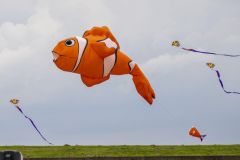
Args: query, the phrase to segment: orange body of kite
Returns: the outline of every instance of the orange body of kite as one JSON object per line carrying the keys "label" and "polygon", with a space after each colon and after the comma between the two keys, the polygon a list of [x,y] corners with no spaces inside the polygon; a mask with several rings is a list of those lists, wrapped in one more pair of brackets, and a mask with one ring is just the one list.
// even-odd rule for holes
{"label": "orange body of kite", "polygon": [[86,31],[82,37],[78,37],[78,36],[62,40],[57,45],[52,52],[55,60],[53,60],[57,67],[64,71],[80,74],[82,80],[85,85],[89,87],[103,82],[109,79],[111,75],[116,75],[131,74],[133,77],[133,81],[138,92],[149,104],[152,104],[155,94],[149,82],[136,63],[135,63],[125,54],[120,50],[120,45],[107,27],[103,26],[104,27],[94,27],[91,29]]}
{"label": "orange body of kite", "polygon": [[206,135],[201,135],[199,131],[194,127],[192,127],[189,131],[189,135],[194,136],[192,137],[197,137],[198,138],[202,141],[205,136],[206,138]]}

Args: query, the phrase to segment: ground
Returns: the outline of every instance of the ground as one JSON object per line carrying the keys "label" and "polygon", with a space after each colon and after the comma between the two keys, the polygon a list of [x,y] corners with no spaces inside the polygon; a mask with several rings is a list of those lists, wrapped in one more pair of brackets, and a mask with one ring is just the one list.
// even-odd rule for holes
{"label": "ground", "polygon": [[21,151],[25,158],[57,158],[62,157],[60,158],[69,157],[67,158],[74,157],[119,157],[142,156],[188,156],[193,155],[191,156],[224,155],[236,155],[240,156],[240,145],[164,145],[160,146],[154,145],[145,146],[141,145],[134,146],[134,145],[130,146],[126,145],[116,146],[70,146],[67,145],[63,146],[0,146],[0,150],[16,150]]}

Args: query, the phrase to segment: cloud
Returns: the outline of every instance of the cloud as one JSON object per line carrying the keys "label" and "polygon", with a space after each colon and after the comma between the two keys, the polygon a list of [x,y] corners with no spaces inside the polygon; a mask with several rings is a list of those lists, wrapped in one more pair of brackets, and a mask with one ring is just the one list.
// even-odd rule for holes
{"label": "cloud", "polygon": [[[25,23],[5,22],[0,25],[0,67],[1,83],[0,87],[2,92],[1,97],[3,103],[1,105],[5,106],[9,106],[8,102],[10,98],[18,98],[24,101],[28,96],[28,103],[31,103],[43,100],[40,95],[43,95],[43,90],[40,89],[46,86],[46,82],[43,78],[42,74],[48,75],[51,73],[46,73],[46,68],[51,67],[51,58],[52,60],[51,50],[61,30],[61,23],[53,19],[49,13],[48,8],[40,8],[36,7],[33,15],[32,15],[27,19]],[[16,117],[15,113],[9,113],[7,108],[3,107],[1,113],[6,112],[10,114],[1,115],[5,122],[8,117]],[[14,130],[20,129],[21,125],[17,126],[17,124],[12,120],[8,121],[8,125],[17,127]],[[9,127],[4,134],[3,137],[11,136],[11,133],[15,133]],[[23,128],[23,133],[27,131],[27,127],[25,131]],[[28,112],[27,108],[24,109]],[[24,123],[24,121],[20,120]]]}
{"label": "cloud", "polygon": [[[45,0],[33,1],[29,0],[17,1],[0,1],[2,8],[0,12],[0,76],[1,104],[0,121],[5,123],[1,127],[6,131],[1,133],[0,144],[44,144],[22,117],[18,115],[8,102],[9,98],[19,98],[24,111],[32,117],[50,140],[57,144],[71,143],[96,144],[194,144],[196,143],[186,135],[188,128],[195,124],[210,135],[206,143],[238,143],[238,137],[240,130],[235,123],[239,120],[238,111],[239,97],[225,95],[220,88],[215,74],[205,66],[206,62],[213,61],[221,71],[225,85],[229,90],[233,89],[240,90],[237,66],[240,66],[239,59],[235,59],[202,55],[183,51],[171,47],[170,42],[177,39],[186,47],[222,53],[234,54],[238,52],[239,34],[239,2],[233,0],[229,2],[217,1],[210,2],[206,0],[194,2],[190,0],[181,1],[173,0],[169,1],[123,0],[118,2],[109,0],[98,1],[70,0],[72,1],[56,0],[49,1]],[[109,26],[119,42],[123,51],[139,64],[153,86],[158,97],[151,109],[137,93],[130,76],[112,76],[110,80],[92,88],[85,87],[77,74],[63,72],[56,68],[52,62],[51,50],[60,39],[77,35],[81,35],[88,28],[103,25]],[[235,130],[234,135],[227,131]],[[19,131],[17,138],[15,131]],[[171,113],[166,112],[164,108]]]}
{"label": "cloud", "polygon": [[[37,51],[47,44],[52,41],[49,39],[52,39],[58,35],[61,25],[58,21],[54,20],[50,15],[47,9],[41,8],[40,9],[36,9],[36,13],[30,17],[29,18],[25,24],[17,23],[17,24],[10,22],[8,22],[1,24],[0,29],[0,38],[1,36],[0,43],[1,44],[0,49],[1,53],[0,54],[4,54],[4,49],[13,50],[17,50],[18,48],[25,47],[30,47]],[[34,48],[37,47],[39,48]]]}
{"label": "cloud", "polygon": [[[1,57],[0,62],[0,70],[2,81],[6,82],[0,87],[5,89],[3,90],[8,90],[14,88],[34,79],[34,72],[39,72],[39,68],[46,68],[50,63],[50,58],[51,54],[49,49],[52,48],[53,43],[58,35],[61,29],[61,24],[50,16],[48,9],[44,8],[36,8],[35,12],[36,13],[29,17],[26,23],[16,23],[8,22],[1,24],[0,29],[0,53]],[[11,86],[6,85],[13,82],[13,79],[19,79]],[[12,79],[9,82],[9,78]]]}
{"label": "cloud", "polygon": [[182,50],[180,54],[179,52],[179,55],[164,54],[157,57],[151,59],[144,63],[143,66],[144,70],[150,73],[159,74],[167,74],[171,73],[178,72],[178,70],[183,70],[188,68],[189,67],[193,67],[195,63],[196,64],[198,63],[204,65],[206,62],[211,61],[212,61],[213,58],[209,58],[195,54],[191,54],[183,53]]}

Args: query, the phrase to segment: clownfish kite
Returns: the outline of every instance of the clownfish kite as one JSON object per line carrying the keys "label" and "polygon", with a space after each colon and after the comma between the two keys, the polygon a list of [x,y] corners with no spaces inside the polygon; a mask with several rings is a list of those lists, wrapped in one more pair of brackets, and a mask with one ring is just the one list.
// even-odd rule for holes
{"label": "clownfish kite", "polygon": [[109,79],[111,75],[118,75],[129,74],[133,76],[133,81],[138,92],[149,104],[152,104],[155,97],[155,94],[148,80],[140,69],[137,64],[132,61],[129,57],[120,50],[120,45],[112,34],[108,27],[105,26],[101,27],[94,27],[84,33],[82,37],[77,36],[65,39],[59,42],[55,47],[52,52],[54,57],[53,61],[59,69],[69,72],[80,74],[82,81],[86,86],[90,87],[101,83]]}
{"label": "clownfish kite", "polygon": [[215,71],[218,77],[219,82],[224,92],[230,94],[240,94],[240,92],[238,92],[226,91],[224,87],[223,82],[222,83],[220,72],[218,70],[214,69],[215,65],[216,64],[210,63],[206,63],[206,64],[211,70]]}
{"label": "clownfish kite", "polygon": [[199,131],[198,132],[197,128],[193,127],[189,130],[189,135],[195,137],[199,138],[201,141],[202,142],[204,138],[205,137],[208,135],[201,135]]}
{"label": "clownfish kite", "polygon": [[[189,49],[182,47],[180,48],[187,51],[194,52],[204,54],[216,55],[220,56],[235,57],[239,57],[240,55],[233,55],[225,54],[221,54],[210,52],[199,51],[194,49]],[[172,44],[173,47],[180,47],[181,46],[179,41],[173,41]]]}
{"label": "clownfish kite", "polygon": [[49,142],[42,134],[36,126],[32,119],[25,115],[25,114],[19,106],[19,100],[17,99],[11,99],[10,102],[11,103],[13,104],[24,117],[30,121],[35,130],[36,130],[43,140],[47,142],[47,143],[52,145],[53,144]]}

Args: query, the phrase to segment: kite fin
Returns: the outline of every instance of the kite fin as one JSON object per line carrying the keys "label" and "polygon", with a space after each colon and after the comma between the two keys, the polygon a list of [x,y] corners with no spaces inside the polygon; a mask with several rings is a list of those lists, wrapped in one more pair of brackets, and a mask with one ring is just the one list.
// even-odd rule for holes
{"label": "kite fin", "polygon": [[92,87],[94,85],[99,84],[109,79],[110,77],[110,75],[107,76],[102,78],[92,78],[81,75],[82,82],[88,87]]}
{"label": "kite fin", "polygon": [[91,44],[90,44],[93,49],[100,57],[105,58],[113,54],[115,54],[118,48],[117,49],[117,44],[110,39],[111,38],[106,38],[106,39],[95,42],[91,42]]}
{"label": "kite fin", "polygon": [[86,38],[89,36],[95,36],[99,37],[97,39],[97,41],[103,40],[109,38],[115,43],[117,44],[117,48],[120,48],[119,44],[115,37],[113,35],[110,30],[107,26],[103,26],[101,27],[94,27],[89,30],[88,30],[84,33],[83,37]]}
{"label": "kite fin", "polygon": [[201,143],[203,140],[207,135],[201,135],[200,137]]}
{"label": "kite fin", "polygon": [[131,72],[130,73],[133,77],[133,81],[138,92],[149,104],[152,104],[153,103],[153,99],[155,99],[155,95],[154,91],[151,86],[149,82],[136,63],[135,65]]}
{"label": "kite fin", "polygon": [[116,39],[113,35],[110,30],[107,26],[104,26],[100,27],[94,27],[89,30],[88,30],[84,33],[83,38],[94,37],[94,41],[89,41],[89,43],[93,49],[100,57],[104,58],[109,56],[113,54],[118,50],[116,49],[120,49],[119,43],[118,43]]}

